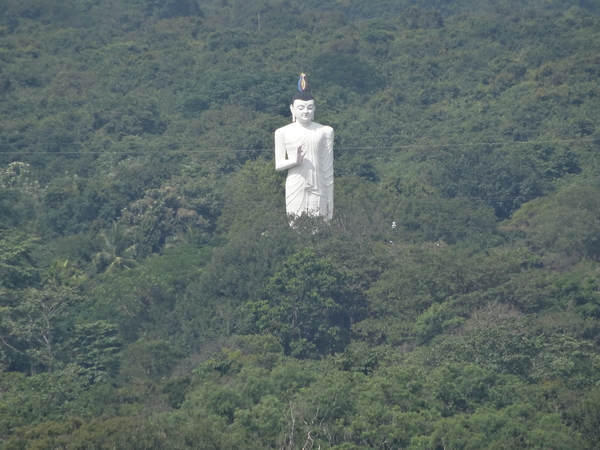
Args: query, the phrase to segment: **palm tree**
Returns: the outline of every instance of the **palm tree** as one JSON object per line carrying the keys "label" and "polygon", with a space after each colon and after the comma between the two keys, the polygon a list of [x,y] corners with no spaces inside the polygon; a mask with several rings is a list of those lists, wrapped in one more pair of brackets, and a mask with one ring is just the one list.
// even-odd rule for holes
{"label": "palm tree", "polygon": [[99,268],[107,273],[114,272],[120,270],[127,270],[137,266],[138,264],[135,260],[137,244],[132,244],[132,232],[131,228],[126,227],[120,223],[113,221],[112,227],[99,233],[98,236],[103,242],[103,250],[95,255],[94,261]]}

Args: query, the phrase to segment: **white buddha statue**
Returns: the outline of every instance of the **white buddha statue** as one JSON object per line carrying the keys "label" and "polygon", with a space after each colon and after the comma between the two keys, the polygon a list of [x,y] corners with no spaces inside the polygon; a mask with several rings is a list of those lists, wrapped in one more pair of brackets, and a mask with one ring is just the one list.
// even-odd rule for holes
{"label": "white buddha statue", "polygon": [[286,182],[286,210],[288,215],[299,216],[304,213],[315,216],[322,216],[327,220],[332,219],[333,209],[333,150],[334,132],[332,128],[313,122],[315,110],[314,97],[306,92],[299,92],[293,99],[290,107],[294,122],[284,127],[277,129],[275,133],[275,159],[276,171],[288,170]]}

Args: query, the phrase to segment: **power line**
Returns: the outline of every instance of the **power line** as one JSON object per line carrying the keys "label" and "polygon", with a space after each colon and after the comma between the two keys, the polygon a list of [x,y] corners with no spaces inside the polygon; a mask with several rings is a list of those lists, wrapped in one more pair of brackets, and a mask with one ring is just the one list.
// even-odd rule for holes
{"label": "power line", "polygon": [[[0,150],[0,154],[11,155],[38,155],[43,156],[78,155],[138,155],[169,154],[173,155],[182,154],[201,154],[224,153],[250,153],[273,152],[274,148],[246,149],[235,149],[223,147],[217,147],[209,150],[179,150],[169,149],[134,151],[117,151],[111,150],[101,151],[58,151],[54,152],[32,151],[4,151]],[[433,147],[462,147],[485,146],[506,146],[552,144],[561,143],[565,144],[577,142],[587,142],[600,143],[600,138],[596,139],[592,138],[589,139],[577,138],[575,139],[558,139],[527,141],[500,141],[464,143],[435,143],[413,144],[386,146],[367,146],[345,147],[336,147],[335,152],[357,150],[370,150],[424,148]],[[71,143],[68,145],[85,145],[82,143]]]}

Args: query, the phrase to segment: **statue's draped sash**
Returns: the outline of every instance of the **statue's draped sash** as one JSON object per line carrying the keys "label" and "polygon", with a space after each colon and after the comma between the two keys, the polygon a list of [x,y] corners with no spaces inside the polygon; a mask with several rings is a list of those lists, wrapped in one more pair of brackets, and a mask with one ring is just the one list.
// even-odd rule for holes
{"label": "statue's draped sash", "polygon": [[331,219],[333,212],[333,131],[330,127],[323,126],[312,122],[311,127],[288,126],[285,135],[285,145],[288,158],[301,146],[305,154],[303,163],[289,169],[286,181],[286,210],[288,214],[300,215],[305,212],[310,214],[324,216]]}

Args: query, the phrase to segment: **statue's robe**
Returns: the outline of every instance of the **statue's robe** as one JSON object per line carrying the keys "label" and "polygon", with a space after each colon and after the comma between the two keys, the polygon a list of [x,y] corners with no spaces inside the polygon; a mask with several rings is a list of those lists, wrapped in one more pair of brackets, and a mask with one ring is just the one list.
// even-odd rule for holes
{"label": "statue's robe", "polygon": [[328,220],[332,218],[333,210],[333,185],[334,181],[333,160],[333,145],[334,133],[332,128],[312,122],[309,127],[303,127],[294,123],[276,130],[276,142],[278,138],[283,140],[287,157],[296,153],[300,145],[305,154],[301,164],[289,168],[286,183],[286,213],[298,216],[304,213],[323,216]]}

